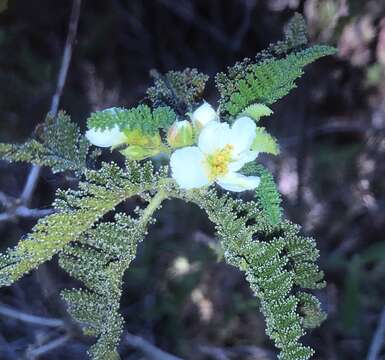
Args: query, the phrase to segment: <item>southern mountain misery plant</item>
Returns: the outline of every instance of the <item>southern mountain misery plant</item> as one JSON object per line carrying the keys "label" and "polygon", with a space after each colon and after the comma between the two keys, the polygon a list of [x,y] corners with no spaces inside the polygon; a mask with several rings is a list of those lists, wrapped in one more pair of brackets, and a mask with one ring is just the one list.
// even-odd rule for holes
{"label": "southern mountain misery plant", "polygon": [[[163,75],[153,71],[154,84],[147,92],[149,102],[130,109],[116,107],[93,113],[88,120],[88,130],[84,137],[63,111],[54,118],[47,118],[37,137],[21,145],[0,143],[0,158],[10,161],[24,161],[49,167],[55,172],[73,171],[79,179],[77,189],[57,190],[53,214],[40,219],[29,235],[0,257],[0,286],[8,286],[55,255],[59,257],[59,265],[73,277],[82,281],[85,287],[61,291],[70,314],[81,323],[85,333],[98,338],[88,352],[93,360],[119,359],[117,348],[123,327],[123,319],[119,312],[123,275],[135,256],[137,245],[144,238],[157,210],[165,199],[180,199],[199,205],[214,224],[227,262],[244,272],[266,318],[266,332],[280,351],[279,358],[283,360],[305,360],[312,356],[313,350],[299,342],[307,329],[319,326],[325,317],[318,300],[308,291],[324,287],[323,273],[317,267],[318,250],[312,238],[301,236],[300,227],[282,218],[281,201],[273,178],[268,170],[255,162],[259,153],[278,154],[278,143],[260,124],[262,118],[272,114],[269,106],[287,94],[296,86],[295,82],[303,73],[304,66],[326,55],[333,54],[335,50],[327,46],[308,46],[303,18],[297,14],[288,24],[284,40],[273,45],[252,59],[246,59],[216,76],[216,83],[219,93],[219,106],[217,110],[203,100],[202,95],[208,77],[191,68],[181,72],[172,71]],[[104,162],[97,168],[90,168],[101,151],[95,150],[89,154],[90,144],[120,152],[126,159],[124,167]],[[106,221],[104,215],[115,211],[117,205],[134,196],[140,196],[148,205],[132,215],[116,212],[113,221]],[[253,191],[254,200],[242,200],[233,192]]]}

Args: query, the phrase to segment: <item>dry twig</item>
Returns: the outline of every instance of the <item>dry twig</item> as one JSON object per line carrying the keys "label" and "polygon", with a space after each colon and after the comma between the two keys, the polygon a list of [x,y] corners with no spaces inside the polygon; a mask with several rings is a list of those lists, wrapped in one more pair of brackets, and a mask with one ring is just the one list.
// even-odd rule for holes
{"label": "dry twig", "polygon": [[2,304],[0,304],[0,315],[16,319],[17,320],[43,326],[52,327],[65,327],[65,323],[63,320],[54,318],[48,318],[32,315],[10,307]]}
{"label": "dry twig", "polygon": [[41,346],[29,350],[26,355],[29,360],[33,360],[37,359],[41,356],[63,345],[69,340],[71,339],[71,335],[67,334],[66,334],[47,343]]}
{"label": "dry twig", "polygon": [[129,333],[125,333],[124,342],[129,346],[141,351],[141,352],[147,356],[149,360],[183,360],[183,359],[167,353],[160,349],[155,346],[143,338]]}
{"label": "dry twig", "polygon": [[[73,2],[71,14],[69,23],[68,32],[58,76],[55,92],[52,98],[49,113],[50,117],[56,117],[60,100],[66,80],[72,56],[73,49],[76,37],[80,14],[81,0],[74,0]],[[20,206],[24,208],[21,211],[16,209],[12,214],[0,214],[0,221],[6,221],[15,218],[15,216],[20,216],[21,213],[25,215],[20,217],[31,217],[33,218],[47,215],[43,212],[42,214],[36,213],[36,210],[26,211],[27,208],[31,201],[34,192],[38,182],[39,176],[41,171],[41,167],[37,165],[33,165],[29,173],[19,200]],[[28,215],[32,215],[37,214],[40,216],[25,216]]]}

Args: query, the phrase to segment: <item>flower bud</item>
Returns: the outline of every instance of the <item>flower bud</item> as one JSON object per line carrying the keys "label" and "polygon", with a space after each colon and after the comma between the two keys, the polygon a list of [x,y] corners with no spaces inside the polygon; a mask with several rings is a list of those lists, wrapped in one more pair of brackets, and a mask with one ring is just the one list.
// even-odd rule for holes
{"label": "flower bud", "polygon": [[217,114],[213,107],[212,107],[209,103],[205,102],[195,110],[190,116],[191,119],[195,128],[199,130],[203,128],[208,122],[213,121],[218,121],[219,119]]}
{"label": "flower bud", "polygon": [[167,135],[167,140],[169,145],[174,148],[188,146],[193,144],[193,130],[190,122],[186,120],[182,121],[176,121],[170,128]]}

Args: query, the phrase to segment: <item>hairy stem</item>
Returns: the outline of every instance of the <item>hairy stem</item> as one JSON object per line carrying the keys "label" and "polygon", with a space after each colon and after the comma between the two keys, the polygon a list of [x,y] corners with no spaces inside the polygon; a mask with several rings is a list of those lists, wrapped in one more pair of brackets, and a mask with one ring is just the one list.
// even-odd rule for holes
{"label": "hairy stem", "polygon": [[142,215],[141,224],[146,227],[150,219],[153,214],[160,206],[163,201],[164,200],[169,196],[167,192],[163,189],[160,189],[157,193],[152,199],[147,206]]}

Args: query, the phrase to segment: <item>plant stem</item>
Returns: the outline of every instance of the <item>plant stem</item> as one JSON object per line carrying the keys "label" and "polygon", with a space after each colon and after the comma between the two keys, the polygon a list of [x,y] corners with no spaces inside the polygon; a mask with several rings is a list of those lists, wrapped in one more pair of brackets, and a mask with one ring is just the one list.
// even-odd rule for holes
{"label": "plant stem", "polygon": [[164,189],[160,189],[157,193],[151,200],[144,211],[142,215],[142,217],[141,222],[143,226],[146,226],[154,212],[159,208],[161,204],[169,195]]}

